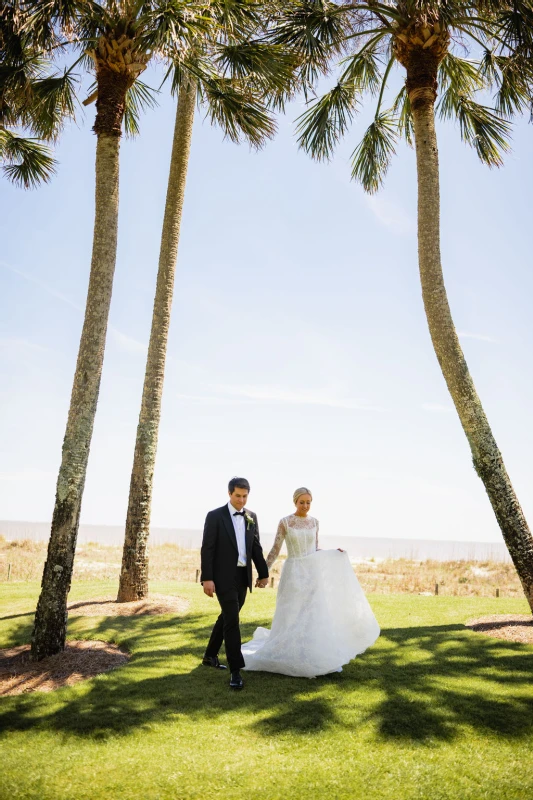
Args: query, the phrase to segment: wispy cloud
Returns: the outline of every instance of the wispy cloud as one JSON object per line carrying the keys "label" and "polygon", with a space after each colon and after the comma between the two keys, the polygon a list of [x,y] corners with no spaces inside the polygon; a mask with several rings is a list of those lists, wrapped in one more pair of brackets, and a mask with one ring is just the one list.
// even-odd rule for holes
{"label": "wispy cloud", "polygon": [[19,351],[30,351],[42,353],[51,352],[49,348],[23,338],[13,337],[0,337],[0,350],[4,350],[8,352]]}
{"label": "wispy cloud", "polygon": [[83,311],[82,307],[73,301],[68,297],[54,288],[50,286],[33,275],[22,270],[6,262],[0,260],[0,265],[13,273],[18,275],[27,281],[37,286],[49,295],[53,296],[78,311]]}
{"label": "wispy cloud", "polygon": [[222,384],[214,387],[216,391],[225,395],[255,401],[297,405],[314,405],[365,411],[376,411],[381,409],[365,400],[346,398],[333,389],[329,388],[311,390],[301,389],[294,389],[273,385],[228,385]]}
{"label": "wispy cloud", "polygon": [[496,344],[497,340],[491,336],[483,334],[472,332],[462,331],[458,331],[457,335],[461,339],[472,339]]}
{"label": "wispy cloud", "polygon": [[[67,296],[33,275],[24,271],[19,268],[0,260],[0,265],[29,282],[39,287],[41,290],[79,312],[83,313],[85,308],[73,301]],[[146,355],[147,351],[147,345],[125,334],[114,326],[110,325],[108,330],[118,346],[126,352],[135,353]]]}
{"label": "wispy cloud", "polygon": [[421,406],[422,409],[429,412],[438,413],[448,413],[454,410],[451,405],[447,405],[436,403],[423,403]]}
{"label": "wispy cloud", "polygon": [[212,395],[207,394],[205,395],[182,393],[177,393],[175,396],[177,399],[196,404],[209,405],[230,405],[236,401],[228,396]]}
{"label": "wispy cloud", "polygon": [[113,326],[109,326],[109,331],[114,341],[120,349],[126,352],[145,355],[147,354],[147,345],[139,341],[132,337],[125,334]]}
{"label": "wispy cloud", "polygon": [[55,474],[49,471],[36,470],[32,469],[25,470],[0,472],[0,481],[4,481],[31,482],[45,480],[55,477]]}
{"label": "wispy cloud", "polygon": [[394,232],[401,235],[409,235],[414,232],[415,226],[413,218],[397,203],[386,197],[375,195],[370,195],[364,194],[366,204],[380,223]]}

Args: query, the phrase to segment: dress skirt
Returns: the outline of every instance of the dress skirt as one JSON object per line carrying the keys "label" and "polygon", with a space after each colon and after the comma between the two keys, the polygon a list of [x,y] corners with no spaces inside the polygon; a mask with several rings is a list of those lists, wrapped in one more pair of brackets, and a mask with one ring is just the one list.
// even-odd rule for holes
{"label": "dress skirt", "polygon": [[277,602],[271,630],[261,627],[257,628],[251,641],[243,645],[242,650],[247,670],[259,670],[299,677],[311,678],[333,672],[341,671],[342,667],[373,644],[379,636],[380,628],[354,572],[347,553],[336,550],[319,550],[300,558],[288,557],[283,566],[277,597]]}

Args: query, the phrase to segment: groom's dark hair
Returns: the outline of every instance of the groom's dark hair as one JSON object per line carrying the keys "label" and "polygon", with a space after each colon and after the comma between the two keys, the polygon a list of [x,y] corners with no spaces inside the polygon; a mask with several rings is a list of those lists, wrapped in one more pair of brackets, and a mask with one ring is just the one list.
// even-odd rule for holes
{"label": "groom's dark hair", "polygon": [[229,481],[228,488],[229,494],[233,494],[235,488],[246,489],[249,493],[250,489],[250,485],[248,481],[244,478],[240,477],[234,477]]}

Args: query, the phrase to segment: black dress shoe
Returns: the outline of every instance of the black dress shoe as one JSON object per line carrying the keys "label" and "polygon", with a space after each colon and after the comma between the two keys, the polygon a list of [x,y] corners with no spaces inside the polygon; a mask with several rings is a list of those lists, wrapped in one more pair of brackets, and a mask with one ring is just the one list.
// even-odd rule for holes
{"label": "black dress shoe", "polygon": [[204,656],[202,663],[203,665],[211,667],[218,669],[227,669],[226,665],[221,664],[217,656],[213,657]]}
{"label": "black dress shoe", "polygon": [[243,689],[244,683],[239,671],[234,671],[236,672],[231,672],[230,688],[234,689],[239,690]]}

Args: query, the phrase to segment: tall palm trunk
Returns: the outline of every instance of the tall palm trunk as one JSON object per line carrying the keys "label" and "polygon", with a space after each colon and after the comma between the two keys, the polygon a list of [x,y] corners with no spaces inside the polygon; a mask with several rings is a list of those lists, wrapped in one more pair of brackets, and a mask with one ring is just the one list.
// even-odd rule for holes
{"label": "tall palm trunk", "polygon": [[442,271],[440,252],[440,211],[438,154],[434,114],[435,86],[420,85],[419,75],[408,75],[407,86],[411,102],[414,124],[418,181],[418,235],[419,265],[424,305],[433,344],[441,369],[471,449],[474,467],[484,484],[506,544],[520,579],[528,602],[533,612],[533,538],[515,493],[468,369],[455,329],[448,302]]}
{"label": "tall palm trunk", "polygon": [[100,77],[96,119],[94,129],[97,134],[96,164],[95,215],[91,269],[84,322],[82,331],[58,479],[50,538],[32,637],[32,657],[37,660],[62,651],[65,647],[67,619],[67,598],[70,587],[87,465],[100,384],[116,256],[119,190],[119,147],[127,81],[111,73]]}
{"label": "tall palm trunk", "polygon": [[196,101],[196,81],[191,80],[181,87],[178,100],[162,236],[151,331],[130,486],[123,555],[118,595],[118,602],[132,601],[146,597],[148,593],[148,560],[146,552],[149,531],[154,467],[156,455],[168,336],[183,204]]}

